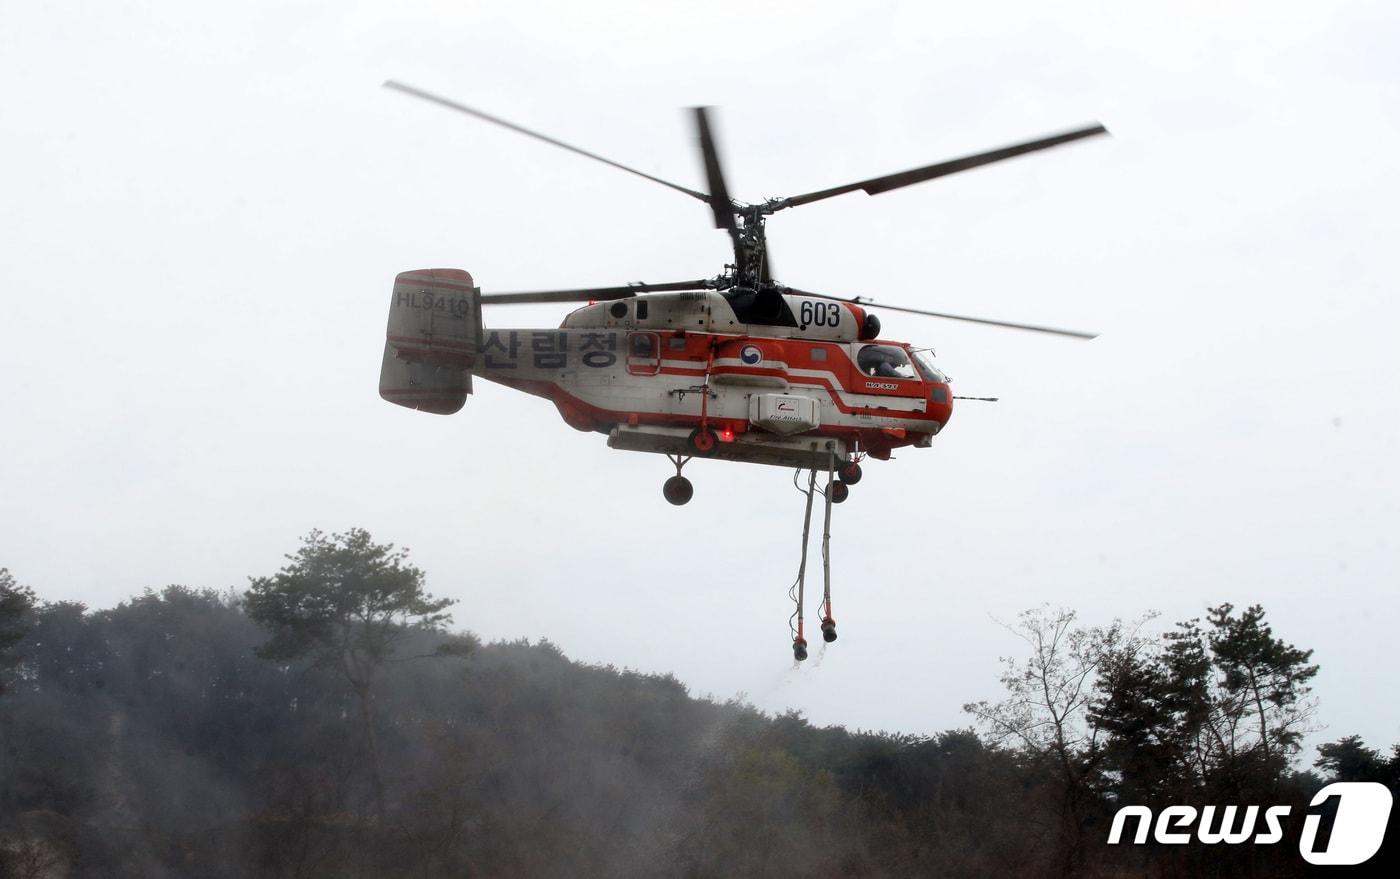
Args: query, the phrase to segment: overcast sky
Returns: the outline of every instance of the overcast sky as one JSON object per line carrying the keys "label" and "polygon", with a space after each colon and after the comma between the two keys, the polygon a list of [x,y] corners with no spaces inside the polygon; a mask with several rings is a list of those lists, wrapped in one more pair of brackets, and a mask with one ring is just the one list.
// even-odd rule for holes
{"label": "overcast sky", "polygon": [[[0,277],[5,302],[0,324],[0,563],[44,596],[104,607],[167,582],[223,589],[276,570],[308,530],[359,527],[409,548],[437,594],[458,598],[457,623],[489,639],[547,636],[578,660],[673,672],[697,694],[744,695],[766,711],[798,707],[817,723],[925,734],[968,723],[962,703],[999,695],[997,659],[1021,645],[996,623],[1043,602],[1075,608],[1088,625],[1159,610],[1163,626],[1223,602],[1264,604],[1279,635],[1316,653],[1322,741],[1358,732],[1376,747],[1400,740],[1393,674],[1400,609],[1400,358],[1396,344],[1400,266],[1400,16],[1394,3],[876,3],[746,3],[9,3],[0,30]],[[674,280],[718,274],[729,251],[706,206],[664,188],[379,87],[390,76],[456,98],[687,186],[705,188],[684,106],[711,104],[733,196],[750,202],[839,184],[1101,120],[1114,134],[880,196],[853,194],[777,215],[768,228],[779,279],[795,286],[955,312],[1100,331],[1090,343],[884,313],[885,335],[934,347],[957,392],[1003,400],[962,404],[935,446],[874,463],[833,519],[833,596],[842,639],[794,671],[786,633],[803,509],[787,470],[703,461],[689,466],[696,500],[679,509],[663,502],[664,457],[608,450],[603,436],[570,430],[547,402],[481,382],[461,413],[444,419],[387,405],[375,393],[392,277],[406,268],[464,267],[486,291]],[[555,327],[562,307],[495,307],[487,326]]]}

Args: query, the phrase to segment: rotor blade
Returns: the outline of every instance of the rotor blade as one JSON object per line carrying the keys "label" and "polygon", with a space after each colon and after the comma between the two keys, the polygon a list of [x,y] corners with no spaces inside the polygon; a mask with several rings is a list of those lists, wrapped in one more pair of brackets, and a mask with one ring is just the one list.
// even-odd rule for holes
{"label": "rotor blade", "polygon": [[645,292],[708,290],[711,282],[703,280],[656,284],[636,284],[624,286],[597,288],[584,288],[567,290],[494,293],[483,294],[480,298],[483,304],[513,304],[536,303],[605,301],[626,298]]}
{"label": "rotor blade", "polygon": [[707,195],[654,176],[534,131],[451,100],[394,80],[386,80],[383,86],[478,118],[598,161],[618,169],[655,182],[703,201],[711,201]]}
{"label": "rotor blade", "polygon": [[727,230],[735,247],[737,261],[739,261],[740,237],[734,213],[734,206],[726,187],[721,164],[709,124],[706,107],[695,107],[694,111],[698,137],[710,193],[708,201],[712,209],[716,228]]}
{"label": "rotor blade", "polygon": [[877,308],[920,315],[1000,327],[1058,335],[1089,340],[1097,338],[1098,333],[1088,332],[1005,321],[887,305],[860,299],[857,303],[863,307]]}
{"label": "rotor blade", "polygon": [[1017,144],[876,178],[779,200],[773,207],[775,211],[820,200],[861,189],[871,196],[906,186],[1085,138],[1108,133],[1104,125],[1096,124],[1092,126]]}
{"label": "rotor blade", "polygon": [[1099,334],[1081,331],[969,316],[896,306],[878,303],[860,297],[852,298],[844,298],[790,288],[786,288],[786,292],[806,296],[811,296],[854,303],[864,308],[875,308],[926,316],[1007,328],[1052,334],[1083,339],[1096,339]]}

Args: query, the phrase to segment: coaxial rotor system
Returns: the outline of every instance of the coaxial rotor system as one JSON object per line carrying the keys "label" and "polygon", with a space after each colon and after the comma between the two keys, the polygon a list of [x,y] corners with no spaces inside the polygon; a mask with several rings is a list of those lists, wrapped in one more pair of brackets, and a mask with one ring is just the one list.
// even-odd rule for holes
{"label": "coaxial rotor system", "polygon": [[384,86],[550,144],[670,188],[710,205],[715,227],[726,231],[731,241],[735,260],[714,278],[656,284],[642,283],[612,287],[481,294],[482,303],[493,304],[603,301],[631,297],[640,293],[715,290],[729,298],[752,297],[759,313],[765,313],[764,302],[789,294],[839,301],[938,318],[1086,339],[1096,338],[1095,333],[876,303],[862,296],[845,297],[787,287],[774,281],[765,232],[766,219],[774,213],[857,191],[875,195],[1109,132],[1100,123],[869,179],[754,204],[737,201],[730,196],[706,106],[693,108],[693,118],[709,193],[701,192],[647,173],[461,103],[391,79]]}

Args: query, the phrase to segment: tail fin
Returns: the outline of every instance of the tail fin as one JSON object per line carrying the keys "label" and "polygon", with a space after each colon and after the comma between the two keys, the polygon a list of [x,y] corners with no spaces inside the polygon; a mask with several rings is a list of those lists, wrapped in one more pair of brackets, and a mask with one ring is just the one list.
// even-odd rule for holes
{"label": "tail fin", "polygon": [[379,389],[380,396],[391,403],[438,414],[452,414],[461,409],[472,390],[471,371],[482,345],[480,294],[468,272],[455,269],[429,269],[404,272],[396,276],[391,302]]}

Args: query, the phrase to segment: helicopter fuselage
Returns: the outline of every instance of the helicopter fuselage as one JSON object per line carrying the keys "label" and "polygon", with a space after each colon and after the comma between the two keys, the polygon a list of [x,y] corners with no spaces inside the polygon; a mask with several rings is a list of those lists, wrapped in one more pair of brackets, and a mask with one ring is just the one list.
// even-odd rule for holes
{"label": "helicopter fuselage", "polygon": [[794,466],[821,464],[834,449],[839,459],[855,451],[886,459],[894,447],[927,446],[951,417],[952,395],[946,378],[904,342],[858,339],[867,317],[858,305],[785,295],[778,324],[750,324],[720,292],[695,292],[647,295],[584,306],[567,316],[559,328],[482,329],[480,350],[470,370],[475,376],[551,400],[570,427],[607,434],[612,447],[675,454],[692,452],[686,441],[695,430],[712,430],[719,441],[712,455],[725,459]]}

